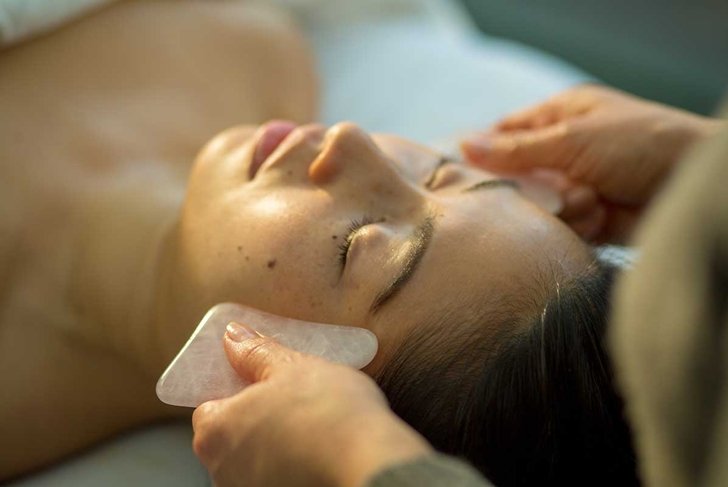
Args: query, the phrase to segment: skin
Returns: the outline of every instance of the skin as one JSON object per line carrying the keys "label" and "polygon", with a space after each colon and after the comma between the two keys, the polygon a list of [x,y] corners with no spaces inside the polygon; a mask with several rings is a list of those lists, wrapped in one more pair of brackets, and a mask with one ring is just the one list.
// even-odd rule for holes
{"label": "skin", "polygon": [[585,239],[600,242],[623,243],[629,239],[633,228],[654,196],[664,184],[683,155],[692,145],[717,133],[726,123],[646,100],[604,86],[582,85],[558,94],[547,100],[506,117],[488,130],[475,135],[461,144],[464,154],[474,164],[488,170],[516,172],[551,170],[549,180],[562,194],[565,209],[558,215]]}
{"label": "skin", "polygon": [[[195,452],[220,486],[236,486],[244,478],[247,485],[302,485],[359,486],[387,467],[432,453],[430,447],[412,430],[403,426],[388,409],[378,390],[357,372],[288,350],[248,328],[230,325],[224,343],[230,363],[240,375],[256,385],[231,398],[204,404],[193,414]],[[550,177],[564,193],[565,207],[561,215],[576,231],[589,229],[597,196],[648,201],[677,161],[677,154],[666,153],[655,126],[670,125],[672,134],[683,134],[676,142],[682,151],[693,141],[710,136],[721,123],[641,101],[603,88],[589,87],[568,91],[543,104],[507,118],[489,133],[464,142],[464,146],[473,163],[488,166],[531,168],[552,164],[567,171],[575,165],[590,168],[597,177],[588,184]],[[600,100],[582,133],[585,150],[576,150],[575,140],[538,125],[556,123],[548,113],[567,108],[579,100]],[[545,138],[540,156],[529,160],[528,155],[540,137]],[[565,122],[579,124],[581,113],[563,114]],[[631,173],[638,160],[645,166],[641,179]],[[334,431],[341,434],[312,437],[311,431]],[[611,184],[622,189],[622,193],[607,191]],[[604,151],[605,144],[619,150]],[[629,131],[619,130],[621,125],[633,128]],[[630,150],[630,141],[640,142]],[[615,128],[615,117],[621,123]],[[297,445],[306,445],[303,452]]]}
{"label": "skin", "polygon": [[[319,358],[294,352],[242,326],[228,327],[224,346],[231,365],[244,378],[255,385],[228,399],[205,403],[196,410],[193,416],[194,439],[193,448],[218,486],[239,486],[243,480],[248,487],[277,485],[296,486],[324,486],[358,487],[376,472],[394,463],[410,461],[432,453],[433,449],[423,438],[391,412],[383,395],[373,380],[364,374],[348,367],[329,363]],[[327,431],[325,435],[311,435],[310,431]],[[284,442],[276,432],[285,434]]]}
{"label": "skin", "polygon": [[[467,191],[469,187],[495,176],[456,161],[439,167],[429,188],[425,186],[442,155],[430,149],[392,136],[371,136],[353,124],[343,123],[328,128],[312,124],[294,129],[251,180],[248,169],[264,129],[242,127],[227,131],[212,140],[202,151],[191,174],[183,213],[171,236],[166,278],[171,284],[172,300],[163,304],[160,314],[179,316],[201,316],[212,304],[227,300],[242,302],[266,311],[312,321],[358,326],[370,329],[378,336],[383,350],[369,370],[374,372],[412,326],[426,323],[442,308],[466,310],[474,306],[481,311],[491,299],[509,299],[521,295],[538,271],[565,277],[584,268],[590,260],[585,245],[565,225],[506,185]],[[374,313],[370,306],[377,295],[396,276],[411,246],[406,241],[414,230],[427,217],[432,218],[433,236],[410,280]],[[368,214],[375,221],[359,230],[351,245],[345,267],[340,264],[338,245],[347,238],[349,221],[361,219]],[[183,334],[170,352],[187,336]]]}
{"label": "skin", "polygon": [[4,391],[0,407],[0,480],[37,468],[128,428],[163,418],[189,414],[186,410],[163,407],[154,394],[154,386],[166,359],[156,348],[153,311],[158,255],[164,235],[179,211],[190,166],[201,146],[217,132],[238,123],[261,123],[273,117],[305,122],[314,119],[318,89],[312,59],[302,36],[283,13],[246,2],[168,1],[117,2],[47,35],[0,52],[0,232],[0,390]]}
{"label": "skin", "polygon": [[[427,322],[441,308],[487,312],[489,302],[535,292],[531,281],[537,268],[565,277],[584,268],[590,258],[575,233],[506,186],[463,194],[462,188],[493,176],[462,165],[449,166],[430,189],[422,187],[440,154],[389,136],[371,137],[349,123],[322,130],[312,126],[298,130],[274,155],[281,162],[247,182],[245,170],[253,154],[257,125],[274,117],[305,123],[315,119],[316,77],[304,40],[281,12],[241,2],[168,1],[120,2],[42,38],[3,51],[0,57],[0,300],[0,386],[5,398],[0,403],[0,480],[37,468],[132,426],[189,413],[162,406],[154,396],[154,382],[208,307],[228,299],[302,319],[367,327],[377,334],[384,349],[367,371],[374,373],[409,329]],[[408,284],[373,316],[369,311],[371,300],[394,274],[406,248],[402,240],[427,215],[433,215],[433,238]],[[342,278],[337,248],[350,221],[366,214],[387,220],[366,227],[357,238]],[[241,123],[250,124],[221,133],[198,155],[185,197],[186,176],[201,144],[225,128]],[[428,448],[403,432],[413,452]],[[393,425],[384,414],[375,421]]]}
{"label": "skin", "polygon": [[[217,302],[231,300],[302,319],[367,327],[378,335],[383,349],[368,371],[375,372],[410,327],[427,322],[440,307],[486,312],[489,297],[521,296],[537,268],[565,275],[582,269],[590,258],[576,234],[508,187],[463,193],[462,188],[493,176],[463,165],[448,166],[430,189],[422,187],[440,154],[390,136],[371,137],[350,123],[324,129],[303,125],[274,153],[281,163],[246,180],[257,124],[278,117],[305,124],[315,118],[316,78],[309,52],[301,36],[279,12],[243,2],[150,1],[117,3],[47,36],[1,52],[0,61],[0,283],[0,389],[6,393],[0,404],[0,480],[47,464],[130,427],[190,413],[161,405],[154,395],[154,383],[207,309]],[[406,247],[403,240],[425,216],[433,216],[433,238],[407,285],[374,315],[369,312],[371,300],[396,271]],[[338,265],[338,248],[350,220],[368,214],[387,221],[367,226],[356,239],[344,275]],[[223,129],[240,123],[249,124],[221,133],[197,155],[185,196],[186,177],[200,145]]]}
{"label": "skin", "polygon": [[[233,397],[204,404],[193,414],[195,452],[220,486],[235,486],[244,478],[247,485],[307,485],[360,486],[382,469],[432,453],[428,444],[390,412],[378,389],[358,372],[289,350],[243,326],[229,325],[224,345],[231,365],[243,377],[256,385]],[[628,220],[636,218],[676,165],[681,154],[694,142],[712,136],[722,123],[627,96],[606,88],[582,87],[561,94],[548,101],[506,118],[490,130],[462,143],[466,154],[474,164],[506,170],[532,170],[544,167],[561,169],[562,175],[549,175],[547,180],[561,191],[565,204],[560,216],[577,232],[587,237],[601,233],[607,238],[624,238]],[[311,435],[311,431],[334,432],[342,434]],[[254,455],[275,449],[276,455]],[[631,209],[624,209],[625,200],[632,203]]]}

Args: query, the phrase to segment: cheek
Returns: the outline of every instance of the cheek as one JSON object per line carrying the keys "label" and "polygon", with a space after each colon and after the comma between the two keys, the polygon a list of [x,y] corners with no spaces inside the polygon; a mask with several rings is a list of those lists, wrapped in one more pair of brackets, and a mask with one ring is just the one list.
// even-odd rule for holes
{"label": "cheek", "polygon": [[228,129],[217,135],[202,148],[195,160],[191,174],[190,183],[195,184],[199,182],[205,185],[227,185],[231,176],[236,179],[245,178],[246,160],[250,158],[254,149],[254,136],[257,126],[243,125]]}
{"label": "cheek", "polygon": [[338,274],[336,268],[336,252],[340,236],[333,230],[336,226],[326,197],[313,194],[297,194],[291,188],[289,194],[279,195],[270,194],[256,199],[227,206],[227,210],[216,218],[220,230],[216,254],[228,256],[207,269],[217,281],[235,289],[239,294],[238,301],[273,312],[308,319],[314,311],[332,306]]}

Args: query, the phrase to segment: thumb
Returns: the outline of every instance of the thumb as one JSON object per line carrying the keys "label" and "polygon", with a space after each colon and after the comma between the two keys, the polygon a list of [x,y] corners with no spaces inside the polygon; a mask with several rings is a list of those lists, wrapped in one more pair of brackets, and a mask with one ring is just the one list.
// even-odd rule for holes
{"label": "thumb", "polygon": [[473,164],[488,169],[505,172],[520,172],[538,168],[546,168],[563,170],[565,165],[570,162],[569,154],[571,149],[566,142],[567,123],[558,123],[546,127],[530,130],[522,130],[511,132],[501,132],[497,131],[473,136],[462,141],[461,149],[466,158]]}
{"label": "thumb", "polygon": [[228,361],[240,377],[251,383],[267,380],[273,374],[283,366],[301,358],[300,353],[285,347],[277,342],[271,337],[264,336],[246,325],[232,322],[227,325],[224,341],[224,346]]}

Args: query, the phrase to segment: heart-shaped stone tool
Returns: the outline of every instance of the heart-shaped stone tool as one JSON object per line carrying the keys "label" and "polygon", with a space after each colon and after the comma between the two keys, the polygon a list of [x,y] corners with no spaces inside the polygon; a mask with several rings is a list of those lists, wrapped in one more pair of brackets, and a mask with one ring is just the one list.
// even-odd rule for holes
{"label": "heart-shaped stone tool", "polygon": [[286,347],[302,352],[319,356],[330,361],[349,365],[356,368],[364,368],[374,357],[378,348],[377,336],[363,328],[307,322],[278,316],[235,303],[222,303],[210,309],[184,346],[159,379],[156,389],[157,395],[162,402],[177,406],[196,407],[208,400],[219,399],[231,396],[242,390],[248,384],[239,377],[227,361],[223,345],[223,339],[227,324],[231,322],[244,323],[263,335],[271,337]]}

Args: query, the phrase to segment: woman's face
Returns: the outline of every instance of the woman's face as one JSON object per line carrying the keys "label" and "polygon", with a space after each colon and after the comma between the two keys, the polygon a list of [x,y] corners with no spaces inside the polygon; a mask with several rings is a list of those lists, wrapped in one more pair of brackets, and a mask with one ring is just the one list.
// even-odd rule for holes
{"label": "woman's face", "polygon": [[258,169],[254,162],[256,150],[264,157],[281,126],[273,122],[261,127],[236,127],[217,136],[201,151],[192,173],[178,234],[178,263],[185,298],[198,314],[218,302],[235,301],[274,313],[311,321],[358,326],[374,331],[383,349],[391,349],[412,326],[431,321],[442,309],[466,311],[483,303],[532,291],[531,280],[547,271],[574,272],[588,263],[587,247],[561,222],[524,198],[516,188],[488,173],[445,158],[431,149],[388,135],[369,135],[351,123],[340,123],[328,129],[318,125],[301,126],[289,133]]}

